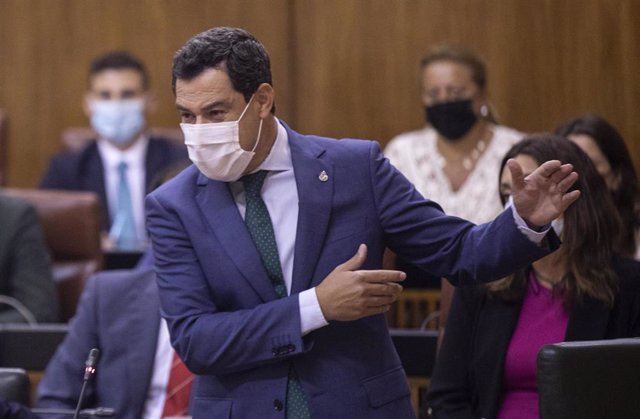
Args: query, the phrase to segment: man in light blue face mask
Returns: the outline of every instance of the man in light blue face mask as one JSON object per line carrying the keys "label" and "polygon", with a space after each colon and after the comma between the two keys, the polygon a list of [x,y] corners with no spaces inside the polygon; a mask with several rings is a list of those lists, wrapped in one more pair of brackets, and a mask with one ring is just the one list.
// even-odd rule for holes
{"label": "man in light blue face mask", "polygon": [[152,180],[173,164],[188,157],[183,146],[171,143],[165,139],[152,137],[146,134],[146,113],[153,108],[146,69],[138,59],[125,52],[112,52],[96,58],[91,65],[88,80],[88,89],[83,100],[83,109],[97,138],[79,151],[68,151],[54,157],[41,183],[41,188],[92,191],[101,197],[103,213],[104,247],[122,250],[142,250],[146,245],[147,238],[144,224],[143,201]]}

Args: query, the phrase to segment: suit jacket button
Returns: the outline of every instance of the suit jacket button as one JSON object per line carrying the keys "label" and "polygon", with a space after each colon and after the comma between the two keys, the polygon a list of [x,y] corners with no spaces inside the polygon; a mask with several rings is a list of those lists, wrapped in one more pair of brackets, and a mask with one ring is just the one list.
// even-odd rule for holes
{"label": "suit jacket button", "polygon": [[279,412],[280,411],[282,411],[284,406],[282,401],[278,399],[274,399],[273,401],[274,409]]}

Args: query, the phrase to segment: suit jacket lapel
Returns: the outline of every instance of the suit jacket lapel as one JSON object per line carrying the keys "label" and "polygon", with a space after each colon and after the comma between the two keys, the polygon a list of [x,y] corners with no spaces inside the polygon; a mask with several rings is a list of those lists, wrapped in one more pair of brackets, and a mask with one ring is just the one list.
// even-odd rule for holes
{"label": "suit jacket lapel", "polygon": [[474,362],[481,385],[477,390],[483,393],[478,399],[487,400],[486,405],[489,409],[487,417],[493,417],[497,415],[500,401],[500,392],[504,371],[504,365],[511,338],[516,327],[522,305],[522,301],[509,302],[485,298],[484,303],[486,307],[478,320],[479,324],[477,330],[482,332],[476,336],[474,345],[477,345],[476,351],[478,355]]}
{"label": "suit jacket lapel", "polygon": [[610,310],[604,302],[595,299],[588,296],[583,296],[581,301],[575,303],[571,311],[567,327],[566,336],[566,341],[587,340],[596,340],[604,338],[609,320]]}
{"label": "suit jacket lapel", "polygon": [[107,230],[110,228],[111,222],[111,214],[109,214],[109,205],[106,192],[104,174],[104,166],[97,146],[97,142],[93,141],[88,147],[90,147],[87,151],[87,158],[84,169],[87,173],[87,175],[82,177],[88,182],[84,189],[95,191],[99,196],[103,205],[102,217],[103,219],[103,228]]}
{"label": "suit jacket lapel", "polygon": [[203,175],[199,173],[198,178],[200,190],[196,197],[199,206],[204,217],[212,229],[219,242],[223,244],[222,248],[232,260],[247,282],[264,301],[275,300],[277,296],[265,270],[258,252],[241,217],[231,193],[229,187],[226,183],[209,180]]}
{"label": "suit jacket lapel", "polygon": [[294,255],[293,278],[291,294],[298,293],[309,288],[324,242],[331,214],[334,185],[333,167],[330,163],[320,159],[326,151],[313,142],[306,141],[298,134],[291,130],[285,124],[288,134],[294,171],[299,199],[299,210]]}

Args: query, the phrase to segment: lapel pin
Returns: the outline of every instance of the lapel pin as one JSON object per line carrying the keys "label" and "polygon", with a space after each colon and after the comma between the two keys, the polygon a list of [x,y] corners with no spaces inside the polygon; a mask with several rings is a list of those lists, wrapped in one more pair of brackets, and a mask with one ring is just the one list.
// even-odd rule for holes
{"label": "lapel pin", "polygon": [[325,182],[327,181],[329,177],[328,176],[326,172],[326,171],[323,170],[319,175],[318,178],[320,181]]}

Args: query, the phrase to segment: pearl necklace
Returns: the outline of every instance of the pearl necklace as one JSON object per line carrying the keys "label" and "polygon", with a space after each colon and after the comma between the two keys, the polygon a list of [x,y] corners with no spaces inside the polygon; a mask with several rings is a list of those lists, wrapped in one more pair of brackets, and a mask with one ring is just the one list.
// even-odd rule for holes
{"label": "pearl necklace", "polygon": [[[487,143],[484,138],[478,141],[475,145],[471,152],[466,155],[462,160],[462,164],[463,168],[467,171],[471,171],[487,147]],[[438,155],[437,161],[441,169],[445,167],[447,162],[445,158],[439,153]],[[488,135],[485,135],[486,139],[491,139],[494,133],[492,128],[488,128]]]}
{"label": "pearl necklace", "polygon": [[474,148],[471,152],[467,157],[463,158],[462,164],[465,170],[470,171],[474,166],[476,162],[482,154],[486,148],[486,144],[484,140],[479,140],[476,144]]}

